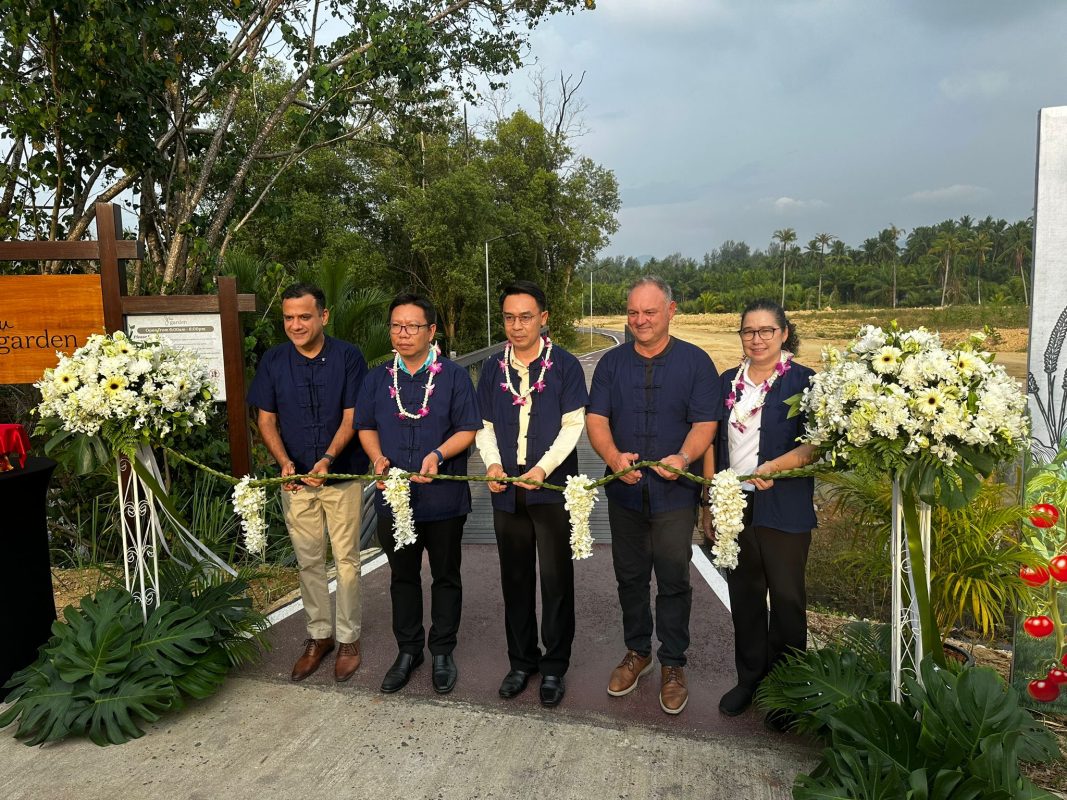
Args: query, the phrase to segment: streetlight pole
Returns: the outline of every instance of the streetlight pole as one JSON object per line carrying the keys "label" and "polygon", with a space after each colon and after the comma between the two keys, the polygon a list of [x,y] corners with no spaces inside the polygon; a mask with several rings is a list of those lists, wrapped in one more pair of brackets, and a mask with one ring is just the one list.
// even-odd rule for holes
{"label": "streetlight pole", "polygon": [[510,233],[496,236],[484,241],[485,253],[485,274],[486,296],[486,312],[487,334],[487,347],[492,346],[491,335],[490,285],[489,280],[489,243],[497,240],[511,237],[521,232],[515,231]]}
{"label": "streetlight pole", "polygon": [[589,324],[590,328],[589,333],[589,340],[590,348],[592,348],[593,342],[593,325],[592,321],[593,315],[593,276],[594,270],[591,266],[590,271],[590,313]]}

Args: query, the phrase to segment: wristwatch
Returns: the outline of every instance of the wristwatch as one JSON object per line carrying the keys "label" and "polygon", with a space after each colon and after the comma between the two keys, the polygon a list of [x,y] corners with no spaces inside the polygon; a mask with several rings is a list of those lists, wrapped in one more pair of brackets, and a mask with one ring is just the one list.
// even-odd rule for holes
{"label": "wristwatch", "polygon": [[323,458],[328,461],[328,463],[332,465],[335,460],[335,456],[327,452],[326,454],[325,452]]}

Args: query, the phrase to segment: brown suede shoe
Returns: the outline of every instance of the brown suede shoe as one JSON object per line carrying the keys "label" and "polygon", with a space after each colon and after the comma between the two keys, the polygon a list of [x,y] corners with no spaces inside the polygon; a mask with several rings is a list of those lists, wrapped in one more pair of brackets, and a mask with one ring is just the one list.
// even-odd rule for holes
{"label": "brown suede shoe", "polygon": [[335,679],[340,682],[347,681],[361,665],[360,642],[357,640],[351,643],[341,643],[338,647],[335,663]]}
{"label": "brown suede shoe", "polygon": [[678,714],[685,708],[688,698],[687,683],[683,668],[679,666],[661,666],[661,679],[660,704],[663,711],[673,715]]}
{"label": "brown suede shoe", "polygon": [[627,695],[636,688],[639,678],[649,673],[654,668],[651,655],[643,656],[632,650],[628,650],[622,661],[612,672],[607,690],[609,695],[617,697]]}
{"label": "brown suede shoe", "polygon": [[304,643],[304,652],[294,665],[291,676],[291,681],[301,681],[313,673],[318,667],[323,657],[334,649],[334,639],[330,637],[323,639],[307,639]]}

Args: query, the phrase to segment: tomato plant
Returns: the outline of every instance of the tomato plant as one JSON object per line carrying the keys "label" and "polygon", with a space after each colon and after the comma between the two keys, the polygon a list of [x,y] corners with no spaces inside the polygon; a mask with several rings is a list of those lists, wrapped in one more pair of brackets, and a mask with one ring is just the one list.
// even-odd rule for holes
{"label": "tomato plant", "polygon": [[1026,632],[1031,636],[1035,638],[1042,638],[1051,635],[1054,629],[1054,625],[1051,619],[1047,616],[1043,615],[1029,617],[1025,620],[1023,626]]}
{"label": "tomato plant", "polygon": [[1019,577],[1030,586],[1035,588],[1045,585],[1049,579],[1049,570],[1042,566],[1035,567],[1024,566],[1019,569]]}
{"label": "tomato plant", "polygon": [[1027,690],[1031,697],[1040,702],[1051,702],[1059,697],[1059,686],[1054,682],[1044,679],[1033,680],[1028,683]]}
{"label": "tomato plant", "polygon": [[1059,518],[1059,511],[1057,507],[1049,503],[1039,503],[1031,507],[1032,514],[1029,521],[1036,527],[1046,529],[1055,526]]}
{"label": "tomato plant", "polygon": [[1058,581],[1063,582],[1067,582],[1067,554],[1061,554],[1053,558],[1049,563],[1049,573]]}

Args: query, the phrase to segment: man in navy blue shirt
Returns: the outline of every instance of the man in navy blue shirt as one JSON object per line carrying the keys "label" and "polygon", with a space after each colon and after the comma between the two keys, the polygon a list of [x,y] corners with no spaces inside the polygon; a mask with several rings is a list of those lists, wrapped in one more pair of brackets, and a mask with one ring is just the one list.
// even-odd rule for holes
{"label": "man in navy blue shirt", "polygon": [[[258,408],[258,426],[265,445],[280,466],[282,476],[314,474],[324,477],[308,477],[283,485],[282,508],[300,568],[300,583],[308,633],[303,652],[292,669],[291,680],[301,681],[316,670],[324,656],[339,644],[335,665],[335,680],[346,681],[362,663],[359,647],[361,616],[359,535],[363,486],[355,480],[329,481],[326,474],[365,474],[369,462],[355,438],[353,425],[357,395],[368,367],[358,347],[325,335],[324,328],[330,317],[321,288],[300,282],[286,289],[281,298],[285,333],[290,341],[265,352],[248,394],[248,402]],[[327,531],[337,569],[336,628],[330,617],[331,608],[325,565]]]}
{"label": "man in navy blue shirt", "polygon": [[[508,344],[502,357],[486,359],[478,384],[478,397],[484,426],[475,437],[489,477],[521,477],[561,485],[578,472],[576,445],[584,428],[584,413],[588,398],[583,369],[575,357],[540,334],[548,319],[545,293],[530,281],[516,281],[502,290],[501,305]],[[512,698],[524,690],[532,673],[541,672],[540,701],[546,707],[558,706],[564,695],[564,675],[568,669],[575,629],[574,573],[569,542],[569,520],[561,493],[522,483],[490,482],[505,608],[505,628],[510,668],[498,691],[503,698]],[[543,653],[539,650],[535,595],[539,567],[541,584]]]}
{"label": "man in navy blue shirt", "polygon": [[[683,471],[704,455],[714,435],[721,415],[718,374],[710,357],[696,346],[670,336],[669,326],[676,309],[669,286],[656,276],[645,276],[633,285],[627,299],[627,318],[634,340],[609,351],[601,358],[594,373],[587,416],[589,441],[606,464],[606,475],[622,470],[640,460],[656,460]],[[652,671],[650,581],[654,569],[658,586],[655,629],[661,644],[657,653],[661,666],[660,706],[668,715],[682,712],[689,696],[684,671],[688,646],[692,591],[690,581],[691,543],[700,496],[700,485],[659,467],[630,472],[606,485],[614,567],[617,580],[627,653],[609,679],[608,694],[622,697],[635,689],[640,677]]]}
{"label": "man in navy blue shirt", "polygon": [[[376,475],[384,476],[391,467],[409,473],[467,475],[467,451],[482,423],[472,382],[465,369],[442,357],[434,343],[437,313],[428,299],[414,294],[400,294],[390,304],[389,326],[394,358],[370,371],[358,398],[356,421],[359,437]],[[383,693],[400,691],[423,660],[427,643],[433,659],[432,678],[434,690],[443,695],[453,689],[459,674],[452,654],[456,645],[462,605],[461,544],[464,523],[472,505],[468,483],[413,476],[410,500],[417,541],[398,549],[393,534],[393,516],[380,491],[376,495],[379,540],[390,562],[393,629],[399,652],[380,686]],[[431,624],[428,639],[424,629],[421,569],[424,550],[428,555],[431,574]]]}

